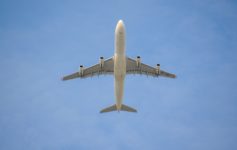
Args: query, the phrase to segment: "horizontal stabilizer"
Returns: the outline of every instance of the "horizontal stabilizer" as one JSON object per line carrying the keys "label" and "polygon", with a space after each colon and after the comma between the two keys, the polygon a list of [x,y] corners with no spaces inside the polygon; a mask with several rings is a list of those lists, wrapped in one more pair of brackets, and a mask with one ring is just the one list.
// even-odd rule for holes
{"label": "horizontal stabilizer", "polygon": [[137,110],[133,108],[126,105],[122,104],[121,110],[124,111],[133,112],[137,112]]}
{"label": "horizontal stabilizer", "polygon": [[[111,106],[101,110],[100,113],[104,113],[106,112],[117,111],[115,110],[119,111],[117,108],[116,104],[115,104]],[[137,110],[133,108],[123,104],[122,105],[120,110],[122,111],[133,112],[137,112]]]}
{"label": "horizontal stabilizer", "polygon": [[111,106],[101,110],[100,113],[111,112],[112,111],[116,111],[117,109],[116,104],[115,104]]}

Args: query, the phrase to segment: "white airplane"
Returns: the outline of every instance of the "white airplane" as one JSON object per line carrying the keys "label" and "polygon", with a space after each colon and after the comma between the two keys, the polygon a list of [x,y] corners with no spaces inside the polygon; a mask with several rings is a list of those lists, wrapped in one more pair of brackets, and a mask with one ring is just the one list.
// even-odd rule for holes
{"label": "white airplane", "polygon": [[106,60],[105,61],[103,57],[100,57],[99,62],[99,63],[88,68],[84,68],[81,64],[79,71],[64,77],[63,78],[62,80],[68,80],[78,78],[84,78],[101,75],[107,74],[114,75],[115,94],[116,100],[116,104],[115,104],[100,111],[100,113],[115,111],[120,111],[137,112],[137,110],[126,105],[122,104],[123,100],[124,86],[124,81],[126,74],[141,74],[149,76],[157,77],[161,76],[171,78],[176,78],[176,75],[160,70],[160,64],[156,64],[158,65],[156,67],[152,67],[145,64],[141,63],[141,59],[139,55],[135,60],[126,56],[125,51],[125,28],[124,24],[122,20],[119,20],[116,26],[115,33],[115,52],[113,57]]}

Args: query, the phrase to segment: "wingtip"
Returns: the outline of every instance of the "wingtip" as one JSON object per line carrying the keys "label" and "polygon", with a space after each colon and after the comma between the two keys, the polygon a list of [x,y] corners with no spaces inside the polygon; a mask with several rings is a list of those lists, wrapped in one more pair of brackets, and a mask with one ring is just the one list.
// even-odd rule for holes
{"label": "wingtip", "polygon": [[174,79],[178,77],[176,76],[175,74],[173,77]]}

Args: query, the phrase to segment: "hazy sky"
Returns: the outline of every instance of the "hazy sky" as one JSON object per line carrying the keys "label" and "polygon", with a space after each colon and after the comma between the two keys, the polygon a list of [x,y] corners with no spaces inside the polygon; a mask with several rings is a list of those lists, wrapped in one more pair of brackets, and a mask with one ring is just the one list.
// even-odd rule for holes
{"label": "hazy sky", "polygon": [[[62,150],[97,149],[120,150],[156,149],[169,150],[173,149],[184,150],[221,150],[225,149],[232,150],[237,149],[237,41],[237,2],[233,0],[118,0],[102,0],[98,1],[84,0],[42,0],[38,1],[16,0],[0,0],[0,7],[0,150]],[[155,78],[137,75],[126,77],[124,103],[137,109],[139,113],[115,112],[100,115],[99,110],[115,103],[113,76],[105,76],[61,82],[61,77],[78,70],[80,65],[89,66],[98,62],[101,55],[108,59],[114,52],[114,32],[116,24],[119,19],[123,19],[126,27],[126,52],[129,57],[141,56],[143,62],[152,65],[160,63],[162,69],[177,74],[178,79]]]}

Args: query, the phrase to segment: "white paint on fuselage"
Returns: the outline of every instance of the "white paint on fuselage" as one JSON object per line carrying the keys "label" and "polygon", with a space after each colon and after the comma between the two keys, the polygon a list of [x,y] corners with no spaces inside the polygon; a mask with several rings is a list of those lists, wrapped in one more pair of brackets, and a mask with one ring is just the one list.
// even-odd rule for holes
{"label": "white paint on fuselage", "polygon": [[123,98],[124,92],[124,81],[126,73],[126,63],[125,44],[125,28],[122,20],[119,20],[119,21],[117,24],[115,31],[115,45],[114,64],[114,83],[115,89],[116,105],[118,110],[120,110],[122,105]]}

